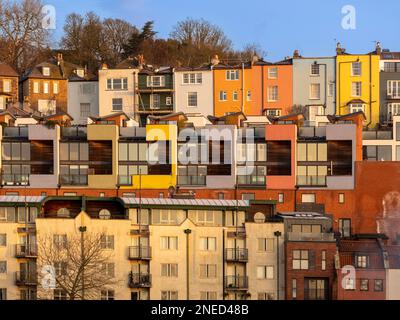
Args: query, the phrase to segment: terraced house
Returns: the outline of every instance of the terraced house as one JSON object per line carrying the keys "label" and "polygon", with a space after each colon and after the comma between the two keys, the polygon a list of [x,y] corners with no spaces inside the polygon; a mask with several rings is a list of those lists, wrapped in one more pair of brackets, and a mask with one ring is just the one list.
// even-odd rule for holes
{"label": "terraced house", "polygon": [[0,62],[0,110],[5,110],[9,104],[12,104],[18,102],[18,74],[13,68],[8,65],[4,63]]}

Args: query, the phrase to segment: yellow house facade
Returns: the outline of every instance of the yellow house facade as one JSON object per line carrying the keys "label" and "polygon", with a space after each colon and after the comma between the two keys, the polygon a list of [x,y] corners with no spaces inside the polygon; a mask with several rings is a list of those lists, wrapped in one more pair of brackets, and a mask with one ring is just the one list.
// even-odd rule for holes
{"label": "yellow house facade", "polygon": [[373,129],[379,122],[380,103],[379,72],[379,55],[371,53],[369,54],[346,54],[340,48],[336,60],[336,77],[337,81],[336,100],[336,115],[343,115],[359,111],[363,111],[367,119],[364,125]]}

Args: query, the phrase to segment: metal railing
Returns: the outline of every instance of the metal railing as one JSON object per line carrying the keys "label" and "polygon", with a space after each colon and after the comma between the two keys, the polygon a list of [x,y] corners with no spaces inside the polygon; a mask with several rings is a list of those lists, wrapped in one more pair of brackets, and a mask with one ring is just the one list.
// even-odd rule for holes
{"label": "metal railing", "polygon": [[304,299],[307,300],[327,300],[328,298],[328,289],[305,289],[304,292]]}
{"label": "metal railing", "polygon": [[362,134],[363,138],[363,140],[392,140],[393,138],[393,131],[391,130],[364,130]]}
{"label": "metal railing", "polygon": [[292,232],[288,232],[288,241],[335,241],[334,234],[332,233],[306,233]]}
{"label": "metal railing", "polygon": [[27,258],[31,257],[33,258],[37,257],[38,252],[37,247],[37,245],[31,244],[28,245],[24,244],[21,245],[17,244],[16,247],[16,257],[19,258]]}
{"label": "metal railing", "polygon": [[237,181],[238,185],[242,185],[261,186],[265,186],[266,184],[266,176],[256,175],[238,175],[237,177]]}
{"label": "metal railing", "polygon": [[29,174],[2,174],[1,178],[1,182],[3,186],[25,186],[29,185]]}
{"label": "metal railing", "polygon": [[326,176],[316,176],[310,175],[308,176],[297,176],[297,186],[326,186],[327,182]]}
{"label": "metal railing", "polygon": [[225,250],[225,257],[226,261],[233,261],[244,262],[248,261],[248,249],[236,248],[228,248],[226,249]]}
{"label": "metal railing", "polygon": [[36,272],[28,271],[18,271],[20,272],[16,272],[16,285],[22,285],[26,286],[30,285],[34,286],[38,284],[37,276]]}
{"label": "metal railing", "polygon": [[246,276],[225,276],[225,288],[228,289],[247,289],[248,287],[248,277]]}
{"label": "metal railing", "polygon": [[130,246],[129,249],[129,259],[134,260],[147,260],[151,259],[151,247],[147,246]]}
{"label": "metal railing", "polygon": [[177,177],[177,184],[183,186],[194,186],[198,185],[202,186],[206,185],[206,176],[183,176],[181,175]]}
{"label": "metal railing", "polygon": [[151,276],[150,274],[140,273],[130,273],[129,276],[129,287],[132,288],[151,287]]}
{"label": "metal railing", "polygon": [[59,181],[61,185],[76,186],[82,185],[83,186],[88,185],[88,175],[60,175],[59,177]]}

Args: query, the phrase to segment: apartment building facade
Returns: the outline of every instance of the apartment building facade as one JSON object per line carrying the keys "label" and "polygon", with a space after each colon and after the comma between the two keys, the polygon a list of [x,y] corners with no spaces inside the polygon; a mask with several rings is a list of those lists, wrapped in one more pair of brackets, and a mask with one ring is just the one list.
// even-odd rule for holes
{"label": "apartment building facade", "polygon": [[0,110],[5,110],[9,104],[16,103],[18,100],[18,95],[19,95],[18,91],[19,87],[18,88],[19,77],[18,73],[11,67],[7,63],[0,62]]}

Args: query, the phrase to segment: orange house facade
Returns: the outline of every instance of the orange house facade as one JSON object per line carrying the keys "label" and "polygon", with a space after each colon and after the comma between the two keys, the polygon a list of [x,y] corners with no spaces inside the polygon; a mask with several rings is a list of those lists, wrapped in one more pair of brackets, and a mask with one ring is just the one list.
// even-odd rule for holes
{"label": "orange house facade", "polygon": [[293,70],[292,59],[287,59],[280,62],[272,63],[261,61],[254,63],[252,70],[253,75],[252,80],[252,85],[254,92],[254,104],[256,109],[263,114],[271,116],[283,116],[292,113],[293,99]]}

